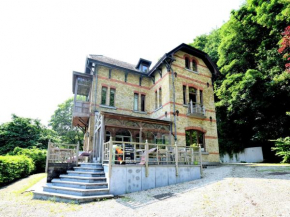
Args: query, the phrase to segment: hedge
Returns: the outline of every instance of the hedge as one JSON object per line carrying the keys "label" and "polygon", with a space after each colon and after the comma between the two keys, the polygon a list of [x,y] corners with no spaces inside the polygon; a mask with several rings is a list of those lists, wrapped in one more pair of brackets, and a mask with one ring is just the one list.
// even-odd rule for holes
{"label": "hedge", "polygon": [[43,172],[45,171],[46,161],[46,150],[35,148],[28,149],[24,148],[17,147],[13,150],[12,155],[24,155],[32,159],[35,166],[35,170],[32,172],[37,173]]}
{"label": "hedge", "polygon": [[35,168],[34,164],[32,159],[28,157],[23,155],[18,155],[20,156],[0,156],[0,186],[1,186],[14,180],[28,176]]}

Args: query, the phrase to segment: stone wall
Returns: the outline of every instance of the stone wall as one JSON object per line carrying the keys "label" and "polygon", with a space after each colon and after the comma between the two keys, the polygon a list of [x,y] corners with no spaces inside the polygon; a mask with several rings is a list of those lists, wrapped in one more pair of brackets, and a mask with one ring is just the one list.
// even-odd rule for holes
{"label": "stone wall", "polygon": [[[144,165],[112,165],[112,171],[110,179],[109,177],[110,189],[110,194],[119,195],[139,191],[160,187],[171,185],[179,183],[186,182],[201,178],[200,173],[200,166],[194,166],[192,165],[188,166],[184,165],[179,167],[178,173],[180,174],[176,177],[176,170],[174,165],[150,165],[148,169],[148,176],[146,177]],[[104,170],[106,174],[106,177],[108,177],[108,166],[104,164]]]}

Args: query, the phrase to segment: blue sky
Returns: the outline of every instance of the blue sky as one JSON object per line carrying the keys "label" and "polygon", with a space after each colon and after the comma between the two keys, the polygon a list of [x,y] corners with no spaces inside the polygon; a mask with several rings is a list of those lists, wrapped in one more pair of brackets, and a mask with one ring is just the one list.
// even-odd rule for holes
{"label": "blue sky", "polygon": [[21,117],[39,118],[43,124],[47,125],[48,121],[58,105],[72,96],[72,70],[83,72],[85,65],[85,59],[88,54],[100,54],[131,63],[136,64],[141,57],[150,60],[154,63],[165,53],[182,43],[190,43],[196,36],[209,32],[213,29],[219,27],[228,20],[232,9],[237,9],[243,4],[244,0],[205,0],[201,1],[193,0],[166,1],[158,0],[136,1],[132,0],[106,1],[73,0],[27,1],[2,0],[0,4],[0,92],[1,99],[0,114],[0,123],[10,121],[12,112]]}

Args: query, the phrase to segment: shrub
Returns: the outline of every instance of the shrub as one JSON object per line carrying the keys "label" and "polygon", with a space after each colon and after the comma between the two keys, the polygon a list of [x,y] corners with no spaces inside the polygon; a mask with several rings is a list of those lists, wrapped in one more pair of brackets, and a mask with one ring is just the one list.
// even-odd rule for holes
{"label": "shrub", "polygon": [[46,150],[39,149],[34,147],[35,148],[30,149],[20,148],[21,147],[17,147],[13,150],[12,155],[24,155],[32,159],[35,166],[35,170],[33,172],[37,173],[39,172],[43,172],[45,171],[46,159]]}
{"label": "shrub", "polygon": [[274,141],[275,143],[275,147],[272,148],[272,150],[276,151],[276,155],[281,157],[283,158],[282,163],[290,163],[290,137],[285,137],[287,138],[280,138]]}
{"label": "shrub", "polygon": [[0,186],[13,181],[14,180],[24,177],[28,176],[34,169],[34,164],[32,159],[28,157],[23,155],[18,155],[20,156],[0,156]]}

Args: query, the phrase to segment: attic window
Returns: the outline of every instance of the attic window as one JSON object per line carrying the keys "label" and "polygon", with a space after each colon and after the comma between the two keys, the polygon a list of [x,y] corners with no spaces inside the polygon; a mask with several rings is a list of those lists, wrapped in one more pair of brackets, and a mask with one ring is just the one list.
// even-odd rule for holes
{"label": "attic window", "polygon": [[141,66],[141,71],[144,72],[148,72],[148,66],[142,65]]}

